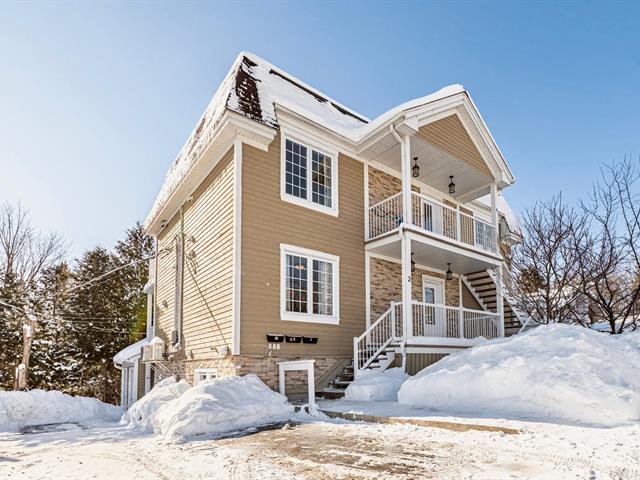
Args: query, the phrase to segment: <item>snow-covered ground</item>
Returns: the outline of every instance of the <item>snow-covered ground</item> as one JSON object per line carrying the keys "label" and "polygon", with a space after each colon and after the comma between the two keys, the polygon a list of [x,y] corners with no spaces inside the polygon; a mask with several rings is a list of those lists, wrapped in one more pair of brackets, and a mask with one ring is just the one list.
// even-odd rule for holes
{"label": "snow-covered ground", "polygon": [[6,434],[0,437],[0,478],[38,479],[45,478],[68,479],[199,479],[303,479],[316,480],[328,478],[368,479],[377,478],[494,479],[498,478],[521,479],[529,478],[560,479],[640,479],[640,425],[606,428],[576,427],[528,422],[501,421],[502,425],[521,430],[517,435],[470,430],[465,432],[417,426],[336,421],[310,421],[306,423],[218,440],[201,440],[178,444],[119,425],[24,435]]}
{"label": "snow-covered ground", "polygon": [[[61,479],[100,478],[221,479],[430,478],[511,478],[640,479],[639,369],[640,335],[615,337],[577,327],[542,327],[515,338],[494,340],[451,356],[409,379],[397,370],[360,375],[347,396],[357,400],[320,401],[321,410],[387,417],[384,423],[368,423],[296,413],[280,394],[269,390],[255,375],[219,379],[193,387],[183,381],[165,380],[129,410],[121,423],[104,424],[105,414],[113,411],[96,400],[60,397],[59,392],[0,394],[7,426],[70,421],[59,426],[0,434],[0,478],[52,478]],[[44,407],[43,398],[49,395],[65,408]],[[87,422],[69,420],[73,405]]]}

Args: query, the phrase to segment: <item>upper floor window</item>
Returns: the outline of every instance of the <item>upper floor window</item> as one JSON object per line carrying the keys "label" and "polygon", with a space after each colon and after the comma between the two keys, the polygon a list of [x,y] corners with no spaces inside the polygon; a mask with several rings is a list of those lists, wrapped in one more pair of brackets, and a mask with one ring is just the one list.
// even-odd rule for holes
{"label": "upper floor window", "polygon": [[281,245],[282,279],[281,293],[282,297],[282,319],[300,321],[335,324],[339,322],[338,282],[339,274],[338,269],[339,261],[338,257],[302,248]]}
{"label": "upper floor window", "polygon": [[331,155],[316,148],[289,138],[285,138],[283,152],[282,199],[288,201],[333,215],[337,215],[337,193],[335,159],[336,155]]}

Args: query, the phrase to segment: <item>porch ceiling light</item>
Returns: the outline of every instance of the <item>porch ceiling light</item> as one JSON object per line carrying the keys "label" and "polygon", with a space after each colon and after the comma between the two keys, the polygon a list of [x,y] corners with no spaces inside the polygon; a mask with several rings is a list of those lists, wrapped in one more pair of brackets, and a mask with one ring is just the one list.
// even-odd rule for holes
{"label": "porch ceiling light", "polygon": [[420,168],[417,163],[418,157],[414,157],[413,160],[414,160],[414,164],[412,168],[412,176],[415,178],[419,177],[420,173]]}
{"label": "porch ceiling light", "polygon": [[451,269],[451,263],[447,263],[448,267],[447,271],[446,272],[446,280],[452,280],[453,278],[453,273]]}
{"label": "porch ceiling light", "polygon": [[453,181],[454,176],[452,175],[449,176],[450,180],[450,184],[449,182],[448,187],[449,194],[454,194],[456,185],[455,184]]}

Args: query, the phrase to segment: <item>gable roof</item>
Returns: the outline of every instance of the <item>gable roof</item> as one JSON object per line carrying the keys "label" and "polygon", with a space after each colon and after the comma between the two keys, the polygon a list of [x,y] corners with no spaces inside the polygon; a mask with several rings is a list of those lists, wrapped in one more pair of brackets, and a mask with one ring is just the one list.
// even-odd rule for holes
{"label": "gable roof", "polygon": [[354,144],[359,142],[373,132],[398,117],[435,101],[466,92],[461,85],[451,85],[429,95],[399,105],[372,120],[350,109],[256,55],[248,52],[241,52],[237,58],[166,175],[165,180],[145,221],[146,229],[154,221],[164,206],[213,139],[213,134],[223,118],[225,111],[231,111],[272,128],[279,128],[275,104],[290,110],[343,137]]}

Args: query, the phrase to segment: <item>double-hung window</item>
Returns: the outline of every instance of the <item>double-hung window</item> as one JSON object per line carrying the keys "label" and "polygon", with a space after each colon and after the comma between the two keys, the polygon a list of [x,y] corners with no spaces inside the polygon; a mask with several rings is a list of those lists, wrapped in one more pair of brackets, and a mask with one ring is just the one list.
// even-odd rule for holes
{"label": "double-hung window", "polygon": [[336,154],[330,154],[303,142],[284,137],[282,153],[283,159],[283,173],[281,191],[282,199],[288,201],[337,216],[337,181]]}
{"label": "double-hung window", "polygon": [[339,324],[339,257],[297,247],[281,245],[281,319],[286,320],[334,324]]}

